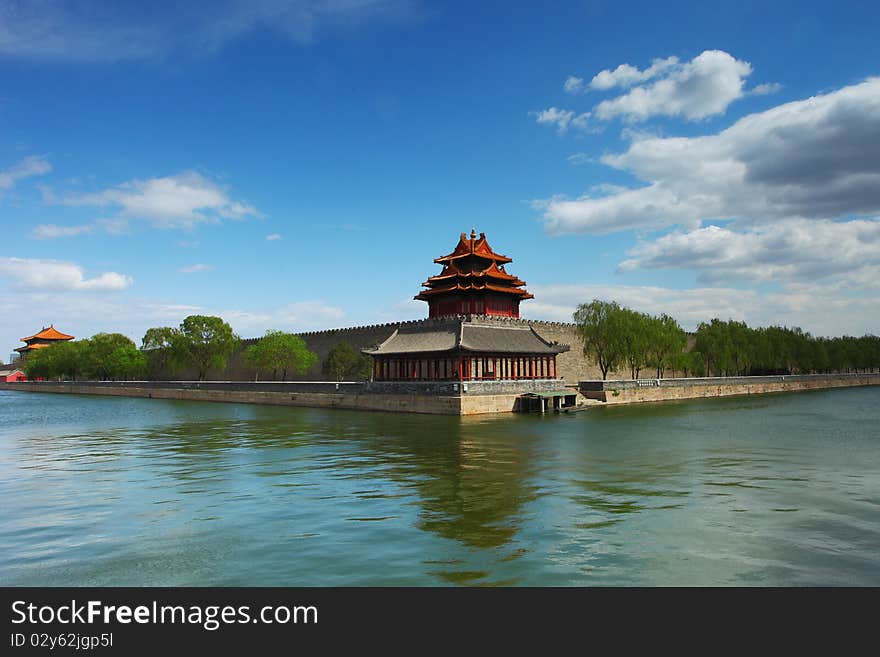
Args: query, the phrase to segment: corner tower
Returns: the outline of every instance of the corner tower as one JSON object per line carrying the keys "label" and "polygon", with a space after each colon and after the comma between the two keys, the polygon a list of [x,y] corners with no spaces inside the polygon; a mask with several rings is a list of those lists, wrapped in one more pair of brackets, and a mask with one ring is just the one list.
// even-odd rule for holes
{"label": "corner tower", "polygon": [[443,266],[441,273],[431,277],[421,285],[426,288],[413,299],[427,301],[430,318],[458,315],[481,315],[519,318],[519,303],[534,296],[524,289],[526,283],[505,271],[505,267],[512,259],[494,252],[487,242],[484,232],[478,236],[473,228],[469,238],[466,233],[461,233],[459,242],[452,253],[435,259],[434,262]]}

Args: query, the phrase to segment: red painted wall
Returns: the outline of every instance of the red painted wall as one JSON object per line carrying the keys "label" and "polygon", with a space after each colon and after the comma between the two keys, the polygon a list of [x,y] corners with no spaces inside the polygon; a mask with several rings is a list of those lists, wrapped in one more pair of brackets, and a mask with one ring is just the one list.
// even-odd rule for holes
{"label": "red painted wall", "polygon": [[506,298],[479,298],[438,299],[429,303],[429,317],[440,317],[454,315],[466,315],[470,314],[499,316],[519,318],[519,301]]}

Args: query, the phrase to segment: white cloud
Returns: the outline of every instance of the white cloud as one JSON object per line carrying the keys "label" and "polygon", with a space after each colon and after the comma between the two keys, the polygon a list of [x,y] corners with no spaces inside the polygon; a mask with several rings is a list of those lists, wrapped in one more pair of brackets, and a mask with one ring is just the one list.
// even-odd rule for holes
{"label": "white cloud", "polygon": [[15,347],[20,346],[19,337],[54,322],[58,329],[79,337],[88,337],[99,332],[121,332],[139,344],[148,328],[159,326],[177,326],[186,316],[195,314],[218,316],[229,322],[237,334],[243,337],[258,337],[270,328],[294,332],[332,328],[344,325],[345,311],[318,299],[276,307],[249,309],[212,306],[175,301],[138,298],[128,295],[110,295],[90,289],[72,292],[56,287],[47,287],[40,289],[22,289],[6,292],[0,286],[0,346],[8,354]]}
{"label": "white cloud", "polygon": [[197,273],[211,270],[213,268],[211,266],[206,264],[199,263],[188,266],[180,268],[178,271],[182,273]]}
{"label": "white cloud", "polygon": [[366,24],[406,22],[419,17],[417,0],[220,0],[212,4],[209,12],[198,6],[175,5],[173,12],[159,11],[150,3],[109,3],[96,0],[58,0],[53,3],[0,0],[0,55],[41,59],[55,59],[89,61],[113,61],[121,59],[160,57],[175,51],[212,52],[230,42],[258,31],[268,31],[299,44],[312,43],[324,32],[356,29]]}
{"label": "white cloud", "polygon": [[128,221],[124,219],[118,218],[108,219],[110,218],[98,219],[96,225],[100,226],[107,234],[114,235],[124,235],[130,233],[130,226]]}
{"label": "white cloud", "polygon": [[665,76],[649,84],[635,87],[625,94],[613,99],[603,101],[594,108],[593,113],[599,120],[608,120],[619,116],[630,122],[643,121],[653,116],[678,116],[691,120],[696,120],[723,113],[731,102],[743,96],[744,79],[752,73],[751,64],[736,59],[724,51],[705,51],[686,64],[677,64],[673,59],[659,61],[664,62],[660,68],[655,70],[657,63],[643,72],[625,65],[612,72],[604,71],[594,78],[594,82],[603,74],[608,74],[598,82],[604,88],[629,85],[639,80],[640,76],[648,75],[652,78],[662,72]]}
{"label": "white cloud", "polygon": [[556,126],[559,133],[564,133],[570,126],[582,129],[586,129],[588,124],[588,120],[590,116],[589,112],[578,115],[573,110],[565,110],[553,107],[546,109],[529,113],[536,117],[536,123]]}
{"label": "white cloud", "polygon": [[760,84],[751,89],[747,93],[750,95],[767,95],[776,93],[782,89],[782,85],[777,83],[763,83],[765,84]]}
{"label": "white cloud", "polygon": [[88,194],[66,198],[61,202],[67,205],[81,205],[118,208],[120,212],[120,219],[144,219],[159,228],[180,228],[189,229],[200,223],[215,223],[222,219],[241,219],[251,216],[261,216],[259,212],[251,206],[231,198],[226,190],[213,181],[196,172],[189,171],[173,176],[140,180],[133,180],[95,194]]}
{"label": "white cloud", "polygon": [[568,93],[577,93],[583,91],[583,84],[584,80],[581,78],[573,76],[569,76],[566,80],[564,84],[564,90]]}
{"label": "white cloud", "polygon": [[524,302],[521,308],[524,317],[569,322],[578,303],[590,301],[595,298],[617,301],[623,305],[652,314],[666,313],[676,318],[686,330],[694,330],[700,322],[715,318],[745,321],[751,326],[785,325],[798,326],[817,335],[835,336],[844,334],[859,335],[877,331],[877,308],[880,303],[880,291],[871,296],[848,296],[816,285],[803,285],[776,292],[763,292],[739,289],[725,286],[678,289],[654,286],[597,285],[561,285],[557,286],[530,286],[537,299]]}
{"label": "white cloud", "polygon": [[109,271],[92,278],[86,278],[82,267],[74,263],[54,260],[31,259],[11,257],[2,257],[0,261],[0,277],[10,278],[19,288],[37,290],[107,291],[124,290],[132,285],[133,279],[129,276]]}
{"label": "white cloud", "polygon": [[555,198],[547,200],[544,217],[548,233],[605,233],[634,228],[654,229],[677,224],[695,230],[703,220],[720,219],[760,222],[789,218],[830,219],[880,214],[880,78],[873,78],[825,95],[784,104],[743,118],[718,134],[691,138],[637,137],[625,153],[603,156],[602,163],[627,172],[647,182],[646,186],[626,189],[605,197],[586,196],[573,200]]}
{"label": "white cloud", "polygon": [[592,157],[586,153],[580,152],[567,156],[566,160],[570,163],[574,165],[582,165],[594,161]]}
{"label": "white cloud", "polygon": [[670,234],[649,243],[644,243],[629,251],[631,258],[620,264],[621,270],[665,268],[685,268],[698,270],[703,281],[716,282],[734,279],[761,281],[816,281],[827,277],[846,276],[867,266],[880,267],[880,220],[854,220],[842,222],[789,219],[767,225],[748,227],[742,232],[716,226],[708,226],[691,232]]}
{"label": "white cloud", "polygon": [[277,233],[273,233],[266,236],[266,241],[274,241],[281,240],[282,238],[281,234]]}
{"label": "white cloud", "polygon": [[677,57],[672,56],[665,59],[655,58],[651,66],[641,71],[637,68],[627,64],[622,64],[612,71],[608,69],[601,71],[592,78],[588,88],[595,90],[606,90],[616,87],[629,87],[635,84],[650,80],[676,67],[679,61]]}
{"label": "white cloud", "polygon": [[51,171],[51,166],[46,158],[38,156],[29,156],[19,162],[6,170],[0,171],[0,190],[10,190],[20,180],[25,178],[44,174]]}
{"label": "white cloud", "polygon": [[43,224],[35,227],[32,231],[30,235],[33,239],[50,239],[64,237],[71,237],[86,234],[91,234],[94,230],[94,226],[90,224],[70,226],[61,226],[53,224]]}

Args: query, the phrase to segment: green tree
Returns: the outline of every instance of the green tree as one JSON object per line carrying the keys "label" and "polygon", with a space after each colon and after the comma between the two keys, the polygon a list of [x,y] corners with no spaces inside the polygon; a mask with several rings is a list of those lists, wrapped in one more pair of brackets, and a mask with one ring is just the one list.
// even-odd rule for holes
{"label": "green tree", "polygon": [[705,360],[705,376],[709,376],[713,373],[718,376],[728,373],[731,367],[732,361],[731,353],[732,347],[727,323],[715,318],[708,323],[703,322],[698,326],[695,336],[696,340],[695,349],[702,354]]}
{"label": "green tree", "polygon": [[675,319],[665,313],[657,317],[650,317],[646,320],[648,347],[648,353],[647,364],[655,368],[657,378],[661,378],[666,368],[675,368],[679,360],[679,356],[684,353],[687,342],[686,334]]}
{"label": "green tree", "polygon": [[145,354],[141,351],[133,344],[118,347],[111,352],[107,358],[107,365],[111,378],[125,380],[140,379],[146,374],[147,368],[147,363]]}
{"label": "green tree", "polygon": [[619,316],[618,337],[620,342],[622,359],[629,365],[632,379],[638,379],[641,369],[648,364],[652,340],[652,318],[645,314],[626,308],[619,308]]}
{"label": "green tree", "polygon": [[372,369],[372,359],[367,355],[356,351],[349,343],[342,340],[329,351],[322,367],[323,375],[332,380],[341,381],[347,378],[360,379],[366,379],[370,377]]}
{"label": "green tree", "polygon": [[51,375],[50,361],[52,356],[47,353],[52,347],[35,350],[31,350],[26,357],[23,368],[24,372],[28,379],[34,380],[37,379],[49,379]]}
{"label": "green tree", "polygon": [[209,369],[213,368],[221,370],[225,368],[228,360],[241,341],[228,324],[219,317],[192,315],[185,318],[180,326],[180,351],[183,361],[196,369],[199,380],[205,380]]}
{"label": "green tree", "polygon": [[602,373],[603,380],[607,378],[608,372],[614,369],[625,357],[625,345],[621,335],[621,328],[623,321],[623,313],[621,307],[614,301],[608,302],[594,299],[591,303],[579,305],[573,316],[577,331],[583,341],[583,351],[586,357],[591,357],[597,362]]}
{"label": "green tree", "polygon": [[126,377],[126,371],[118,369],[122,362],[120,357],[113,357],[116,351],[137,350],[133,341],[126,336],[118,333],[98,333],[83,343],[83,371],[90,378],[102,380],[107,380]]}
{"label": "green tree", "polygon": [[185,358],[182,335],[179,329],[171,327],[157,327],[148,329],[143,338],[141,348],[146,358],[147,375],[154,380],[169,378],[180,369]]}
{"label": "green tree", "polygon": [[300,337],[293,334],[275,330],[268,330],[260,340],[246,349],[242,354],[243,362],[257,371],[257,377],[262,372],[272,371],[273,381],[279,369],[282,373],[282,380],[286,380],[288,372],[300,375],[306,373],[317,361],[317,355],[306,347],[305,341]]}
{"label": "green tree", "polygon": [[80,340],[78,341],[66,341],[57,343],[42,351],[50,352],[50,367],[53,377],[66,378],[76,380],[86,369],[86,354],[89,344],[89,340]]}

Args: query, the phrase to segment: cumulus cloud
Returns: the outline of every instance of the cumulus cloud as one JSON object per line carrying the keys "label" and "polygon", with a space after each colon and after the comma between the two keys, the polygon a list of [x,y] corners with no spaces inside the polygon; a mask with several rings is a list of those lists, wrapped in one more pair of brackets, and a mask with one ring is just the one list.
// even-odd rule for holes
{"label": "cumulus cloud", "polygon": [[130,181],[97,193],[69,197],[60,202],[67,205],[80,205],[117,208],[120,214],[119,219],[140,219],[149,221],[157,228],[177,228],[190,229],[201,223],[215,223],[222,219],[241,219],[251,216],[262,216],[255,208],[245,203],[232,199],[223,187],[197,172],[189,171],[172,176]]}
{"label": "cumulus cloud", "polygon": [[880,267],[880,220],[854,220],[842,222],[789,219],[766,225],[751,226],[740,232],[725,227],[709,226],[688,232],[666,235],[652,242],[641,244],[629,251],[630,258],[620,264],[620,270],[670,268],[688,268],[698,270],[704,282],[718,282],[732,279],[762,281],[811,281],[848,274],[867,266]]}
{"label": "cumulus cloud", "polygon": [[637,137],[624,153],[603,156],[602,163],[631,174],[647,183],[640,187],[624,189],[605,196],[586,195],[576,199],[551,198],[545,205],[546,229],[551,233],[605,233],[633,228],[652,229],[680,225],[694,231],[704,220],[737,219],[741,222],[763,222],[788,218],[829,219],[880,214],[880,87],[880,78],[874,78],[827,94],[785,104],[743,118],[718,134],[691,138]]}
{"label": "cumulus cloud", "polygon": [[595,90],[607,90],[616,87],[627,87],[650,80],[677,67],[679,63],[678,57],[672,56],[664,59],[655,58],[650,67],[642,70],[628,64],[622,64],[613,70],[606,69],[595,75],[589,84],[589,88]]}
{"label": "cumulus cloud", "polygon": [[124,290],[132,285],[133,280],[130,276],[113,272],[107,272],[91,278],[86,277],[82,267],[74,263],[55,260],[31,259],[12,257],[1,257],[0,262],[0,277],[11,279],[17,287],[32,290],[102,291],[113,291]]}
{"label": "cumulus cloud", "polygon": [[46,158],[38,156],[29,156],[19,162],[6,170],[0,171],[0,190],[8,190],[15,186],[18,181],[22,179],[47,173],[51,171],[51,166]]}
{"label": "cumulus cloud", "polygon": [[406,22],[418,18],[419,12],[416,0],[222,0],[212,3],[210,12],[200,7],[177,3],[167,7],[153,3],[109,3],[96,0],[60,0],[50,3],[0,0],[0,55],[44,59],[95,61],[159,57],[180,50],[207,52],[215,51],[230,42],[261,30],[272,32],[297,44],[309,44],[326,31],[354,29],[367,24]]}
{"label": "cumulus cloud", "polygon": [[[9,350],[18,345],[22,332],[55,321],[59,329],[80,337],[87,337],[99,332],[121,332],[139,344],[147,329],[156,326],[176,326],[187,316],[192,314],[219,316],[228,321],[238,335],[245,337],[261,336],[269,328],[295,332],[342,326],[345,313],[342,309],[317,299],[280,307],[249,309],[188,303],[184,300],[152,299],[107,294],[92,290],[82,290],[75,293],[57,288],[18,289],[6,294],[0,285],[0,345]],[[46,316],[47,309],[51,310],[52,316]]]}
{"label": "cumulus cloud", "polygon": [[694,330],[699,323],[713,318],[742,320],[753,326],[783,325],[798,326],[815,334],[831,336],[846,334],[859,335],[877,331],[876,310],[880,301],[880,292],[867,296],[841,294],[836,290],[810,284],[792,286],[781,291],[763,292],[753,289],[745,290],[727,286],[681,289],[656,286],[598,285],[534,286],[530,288],[537,298],[522,304],[523,317],[570,322],[577,304],[595,299],[612,300],[640,311],[653,314],[666,313],[676,318],[686,330]]}
{"label": "cumulus cloud", "polygon": [[547,109],[529,113],[536,117],[536,123],[555,126],[559,133],[564,133],[570,126],[585,129],[590,116],[589,112],[578,114],[571,110],[565,110],[553,107]]}
{"label": "cumulus cloud", "polygon": [[593,114],[601,121],[619,117],[631,122],[643,121],[653,116],[679,116],[692,121],[723,113],[732,102],[743,96],[744,79],[752,73],[751,64],[736,59],[724,51],[705,51],[689,62],[678,64],[674,58],[657,62],[644,72],[624,65],[613,72],[603,71],[594,80],[605,74],[598,83],[602,89],[616,86],[627,86],[647,75],[651,78],[663,73],[661,78],[649,84],[634,87],[626,94],[600,102],[593,110]]}
{"label": "cumulus cloud", "polygon": [[211,266],[206,264],[199,263],[177,269],[181,273],[197,273],[211,270],[213,268]]}
{"label": "cumulus cloud", "polygon": [[65,237],[73,237],[94,232],[94,226],[90,224],[69,226],[62,226],[54,224],[43,224],[37,226],[31,231],[30,236],[34,239],[51,239]]}
{"label": "cumulus cloud", "polygon": [[760,84],[751,89],[747,93],[750,95],[767,95],[775,93],[782,89],[782,85],[777,83],[763,83],[765,84]]}
{"label": "cumulus cloud", "polygon": [[584,86],[583,87],[584,79],[574,76],[569,76],[566,80],[564,84],[564,90],[569,93],[577,93],[583,90]]}

